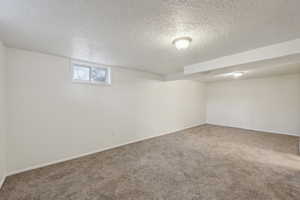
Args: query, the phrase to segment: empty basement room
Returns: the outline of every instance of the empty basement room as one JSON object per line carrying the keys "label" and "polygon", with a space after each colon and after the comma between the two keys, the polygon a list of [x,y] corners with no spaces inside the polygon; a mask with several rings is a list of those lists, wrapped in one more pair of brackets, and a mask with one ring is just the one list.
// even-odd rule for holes
{"label": "empty basement room", "polygon": [[84,0],[0,0],[0,200],[300,200],[300,59],[300,0]]}

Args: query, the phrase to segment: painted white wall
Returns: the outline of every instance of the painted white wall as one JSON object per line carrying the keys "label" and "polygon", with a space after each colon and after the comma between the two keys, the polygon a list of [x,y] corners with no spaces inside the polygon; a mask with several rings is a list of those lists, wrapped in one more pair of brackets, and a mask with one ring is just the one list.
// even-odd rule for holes
{"label": "painted white wall", "polygon": [[116,68],[112,68],[112,86],[105,86],[71,83],[70,60],[64,58],[15,49],[8,49],[9,122],[8,153],[9,153],[8,170],[10,174],[18,171],[52,162],[134,141],[167,133],[205,123],[205,85],[195,81],[180,81],[168,82],[160,81],[161,77],[148,73]]}
{"label": "painted white wall", "polygon": [[[9,174],[21,171],[54,162],[101,150],[197,125],[206,123],[288,134],[300,135],[300,74],[259,79],[239,80],[210,83],[206,85],[196,81],[177,81],[167,82],[161,81],[161,77],[153,74],[117,68],[112,68],[112,86],[106,86],[71,83],[70,59],[15,49],[7,48],[8,84],[8,121],[9,133],[7,139],[7,152],[9,156],[7,168]],[[0,97],[5,97],[5,84],[0,85]],[[2,72],[5,68],[0,64],[1,74],[0,79],[3,83],[5,77]],[[0,61],[3,60],[0,50]]]}
{"label": "painted white wall", "polygon": [[6,77],[7,73],[6,69],[6,47],[0,41],[0,189],[6,175],[6,136],[7,132],[6,121],[6,100],[7,96],[6,89]]}
{"label": "painted white wall", "polygon": [[240,80],[219,82],[214,82],[207,85],[207,123],[242,128],[285,134],[300,135],[300,74],[293,75],[289,75],[259,79]]}

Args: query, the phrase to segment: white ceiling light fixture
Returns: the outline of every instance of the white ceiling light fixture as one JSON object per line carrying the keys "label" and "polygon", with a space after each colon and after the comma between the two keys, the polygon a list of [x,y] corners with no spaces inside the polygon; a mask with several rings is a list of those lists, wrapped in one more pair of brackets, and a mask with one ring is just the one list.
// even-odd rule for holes
{"label": "white ceiling light fixture", "polygon": [[234,78],[238,78],[244,75],[244,72],[232,72],[232,74],[231,74]]}
{"label": "white ceiling light fixture", "polygon": [[215,75],[215,77],[231,77],[238,78],[242,76],[247,72],[244,71],[235,71],[237,72],[232,72],[220,74]]}
{"label": "white ceiling light fixture", "polygon": [[188,48],[192,40],[192,38],[188,37],[179,37],[181,38],[177,38],[173,40],[172,45],[173,43],[178,50],[183,50]]}

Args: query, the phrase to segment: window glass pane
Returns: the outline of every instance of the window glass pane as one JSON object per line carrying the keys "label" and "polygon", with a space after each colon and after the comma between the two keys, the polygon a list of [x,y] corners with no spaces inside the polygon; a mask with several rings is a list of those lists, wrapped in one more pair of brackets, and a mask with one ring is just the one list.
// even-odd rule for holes
{"label": "window glass pane", "polygon": [[103,68],[92,68],[91,76],[91,80],[93,81],[104,82],[106,81],[107,73],[107,69]]}
{"label": "window glass pane", "polygon": [[90,67],[83,66],[79,65],[73,65],[73,80],[89,81],[90,79]]}

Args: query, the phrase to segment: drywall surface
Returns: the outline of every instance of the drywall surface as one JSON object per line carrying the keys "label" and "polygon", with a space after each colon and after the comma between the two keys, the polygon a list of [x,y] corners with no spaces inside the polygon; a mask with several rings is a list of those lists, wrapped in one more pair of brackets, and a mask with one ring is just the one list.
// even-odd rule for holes
{"label": "drywall surface", "polygon": [[294,135],[300,135],[300,74],[293,75],[289,75],[257,79],[241,80],[218,82],[207,84],[207,123],[235,127],[257,130]]}
{"label": "drywall surface", "polygon": [[10,156],[8,163],[8,169],[10,174],[30,168],[80,155],[155,136],[198,125],[205,123],[205,87],[202,83],[194,81],[180,81],[168,82],[160,81],[161,77],[148,73],[116,68],[112,68],[112,86],[107,86],[71,83],[71,77],[70,60],[64,58],[15,49],[8,49],[9,101],[9,123],[8,152]]}
{"label": "drywall surface", "polygon": [[2,184],[6,175],[6,133],[7,135],[6,128],[6,100],[7,95],[6,90],[6,62],[6,48],[0,41],[0,188]]}

